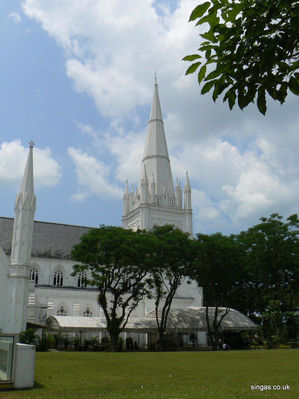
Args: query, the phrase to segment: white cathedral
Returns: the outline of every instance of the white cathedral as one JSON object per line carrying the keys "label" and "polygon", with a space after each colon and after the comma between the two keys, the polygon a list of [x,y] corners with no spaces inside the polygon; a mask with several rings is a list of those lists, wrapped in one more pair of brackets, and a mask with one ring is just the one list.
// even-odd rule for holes
{"label": "white cathedral", "polygon": [[[3,332],[18,333],[28,326],[43,327],[50,316],[54,316],[59,319],[69,316],[79,324],[90,323],[93,319],[100,320],[105,317],[97,301],[98,293],[97,289],[85,285],[84,275],[71,276],[74,262],[70,258],[70,253],[74,244],[78,243],[82,234],[88,232],[89,227],[34,221],[35,203],[33,176],[33,143],[31,143],[27,162],[20,192],[17,196],[15,206],[15,219],[0,216],[0,328]],[[192,235],[192,222],[191,189],[187,173],[183,194],[179,181],[174,188],[161,110],[157,82],[155,82],[153,98],[138,190],[129,190],[127,182],[123,199],[123,209],[122,226],[127,229],[150,229],[155,225],[171,224]],[[184,283],[176,293],[172,307],[182,309],[192,306],[202,307],[202,289],[193,281],[191,284]],[[132,316],[136,319],[144,317],[154,309],[153,299],[141,301]]]}

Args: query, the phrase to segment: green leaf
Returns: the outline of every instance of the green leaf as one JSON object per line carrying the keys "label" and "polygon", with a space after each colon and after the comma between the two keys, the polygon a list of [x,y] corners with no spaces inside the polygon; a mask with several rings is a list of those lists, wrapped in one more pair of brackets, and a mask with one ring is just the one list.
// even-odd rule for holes
{"label": "green leaf", "polygon": [[214,79],[219,76],[222,72],[218,70],[215,70],[213,71],[207,75],[206,79],[205,80],[207,81],[213,79]]}
{"label": "green leaf", "polygon": [[228,99],[229,107],[231,111],[232,109],[235,104],[236,99],[236,95],[234,91],[232,90],[229,91]]}
{"label": "green leaf", "polygon": [[199,62],[192,64],[187,70],[185,74],[186,75],[193,73],[194,73],[201,63]]}
{"label": "green leaf", "polygon": [[210,6],[210,2],[208,1],[204,3],[199,5],[194,9],[193,10],[190,16],[189,21],[189,22],[194,21],[194,20],[199,18],[202,17],[202,16]]}
{"label": "green leaf", "polygon": [[267,88],[267,91],[270,96],[275,100],[277,99],[277,92],[275,87],[271,87]]}
{"label": "green leaf", "polygon": [[287,93],[288,84],[287,82],[283,82],[281,85],[280,89],[279,89],[277,97],[281,104],[285,102],[285,97],[286,99]]}
{"label": "green leaf", "polygon": [[209,31],[205,33],[199,36],[201,36],[201,37],[211,42],[215,43],[216,41],[216,39],[213,32],[211,31]]}
{"label": "green leaf", "polygon": [[210,17],[209,16],[208,14],[207,16],[206,16],[202,18],[197,22],[195,26],[198,26],[207,22],[209,22]]}
{"label": "green leaf", "polygon": [[199,71],[198,76],[198,84],[199,82],[199,85],[204,78],[206,73],[206,69],[207,69],[206,65],[203,65]]}
{"label": "green leaf", "polygon": [[289,84],[289,88],[295,95],[299,95],[299,85],[298,80],[297,80],[292,76],[290,79]]}
{"label": "green leaf", "polygon": [[215,102],[219,95],[219,85],[217,84],[215,84],[213,93],[212,97],[214,102]]}
{"label": "green leaf", "polygon": [[200,55],[196,54],[193,54],[185,56],[182,60],[185,61],[194,61],[195,59],[202,58]]}
{"label": "green leaf", "polygon": [[229,18],[229,21],[232,22],[236,19],[236,17],[242,10],[243,5],[240,3],[234,3],[231,9],[229,10],[228,10],[227,14]]}
{"label": "green leaf", "polygon": [[212,88],[215,83],[215,81],[210,81],[206,83],[203,87],[201,91],[201,94],[204,94],[208,92]]}
{"label": "green leaf", "polygon": [[265,90],[264,88],[260,87],[258,91],[257,104],[259,110],[264,116],[265,114],[267,109],[266,105],[266,101]]}

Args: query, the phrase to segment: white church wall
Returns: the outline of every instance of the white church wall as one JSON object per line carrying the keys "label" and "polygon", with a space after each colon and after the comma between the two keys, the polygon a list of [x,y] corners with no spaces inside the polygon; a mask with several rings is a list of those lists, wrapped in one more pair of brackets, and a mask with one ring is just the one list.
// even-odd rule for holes
{"label": "white church wall", "polygon": [[2,332],[6,332],[7,310],[8,287],[9,262],[7,257],[1,247],[0,248],[0,330],[2,330]]}

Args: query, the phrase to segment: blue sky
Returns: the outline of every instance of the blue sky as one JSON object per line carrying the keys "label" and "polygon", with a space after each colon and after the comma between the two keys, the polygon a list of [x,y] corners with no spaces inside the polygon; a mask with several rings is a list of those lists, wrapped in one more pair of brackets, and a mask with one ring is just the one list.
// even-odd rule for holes
{"label": "blue sky", "polygon": [[15,196],[20,186],[29,141],[35,140],[35,177],[37,201],[36,220],[92,226],[103,224],[121,225],[122,193],[126,179],[137,186],[152,95],[155,69],[158,74],[160,96],[174,179],[179,178],[183,183],[186,170],[188,170],[192,188],[195,232],[236,232],[258,222],[258,218],[276,212],[285,216],[298,212],[299,180],[298,173],[298,99],[291,95],[283,106],[269,101],[267,116],[261,116],[253,105],[242,111],[236,109],[231,112],[220,100],[215,105],[208,95],[201,96],[194,76],[184,77],[186,66],[181,60],[184,55],[194,52],[198,46],[198,31],[186,21],[197,2],[189,0],[168,1],[72,0],[39,0],[9,1],[0,0],[0,50],[2,55],[0,65],[0,108],[1,122],[0,145],[0,215],[12,217]]}

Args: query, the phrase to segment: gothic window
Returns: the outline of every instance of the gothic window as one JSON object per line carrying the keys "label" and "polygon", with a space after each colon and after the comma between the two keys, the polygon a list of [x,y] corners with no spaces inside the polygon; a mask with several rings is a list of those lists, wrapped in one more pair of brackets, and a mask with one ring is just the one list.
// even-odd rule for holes
{"label": "gothic window", "polygon": [[62,305],[61,305],[58,310],[57,312],[57,316],[67,316],[67,312],[64,306]]}
{"label": "gothic window", "polygon": [[85,311],[83,312],[83,316],[86,317],[92,317],[92,312],[89,307],[86,307]]}
{"label": "gothic window", "polygon": [[53,283],[54,286],[63,286],[63,272],[61,270],[57,270],[54,274]]}
{"label": "gothic window", "polygon": [[30,279],[32,282],[33,280],[35,284],[38,284],[38,271],[35,267],[31,267],[30,270]]}
{"label": "gothic window", "polygon": [[82,272],[78,274],[78,278],[77,285],[79,288],[83,288],[87,286],[86,279],[87,279],[87,275],[86,272]]}

